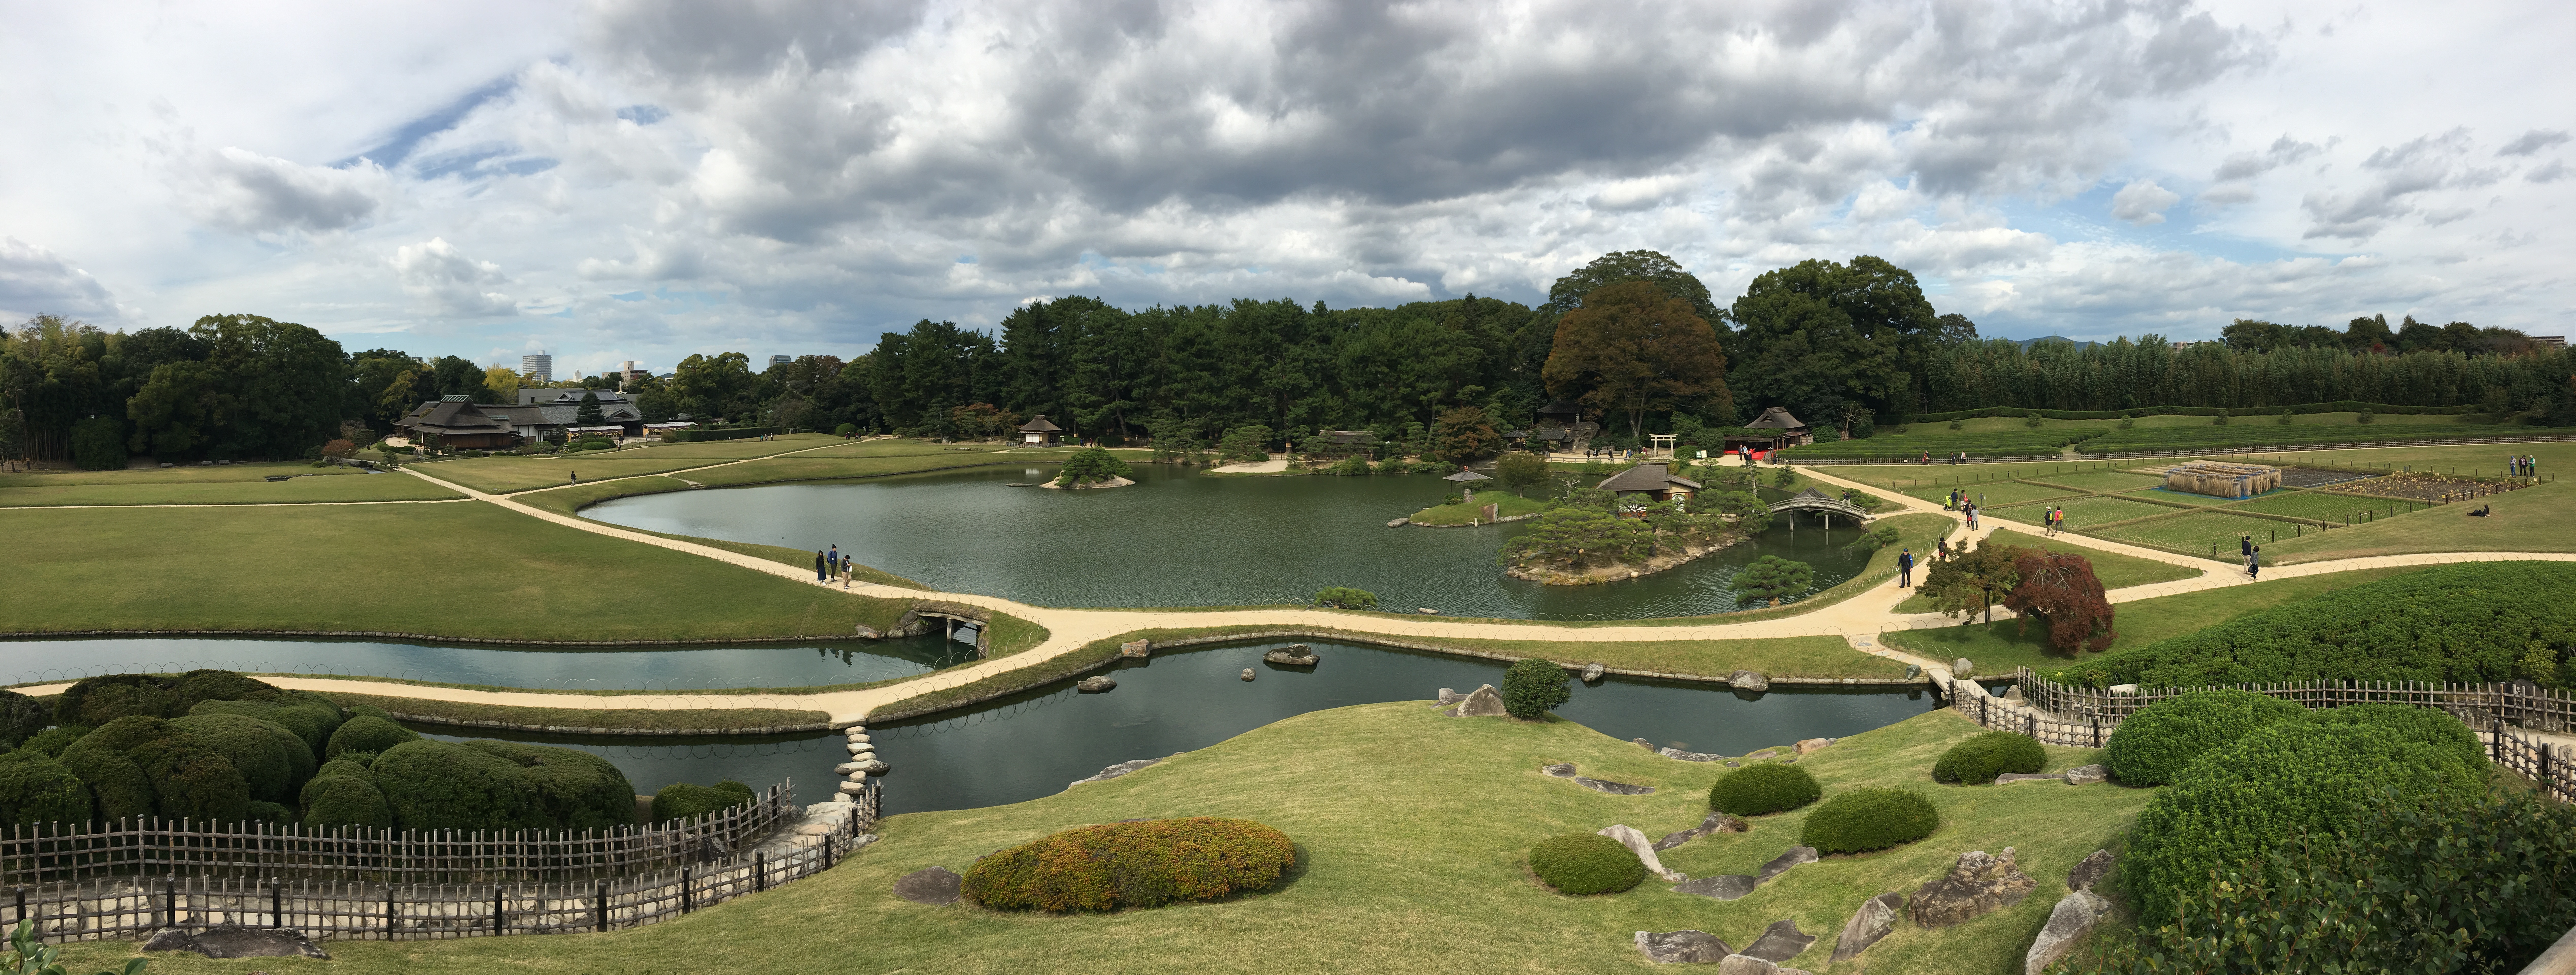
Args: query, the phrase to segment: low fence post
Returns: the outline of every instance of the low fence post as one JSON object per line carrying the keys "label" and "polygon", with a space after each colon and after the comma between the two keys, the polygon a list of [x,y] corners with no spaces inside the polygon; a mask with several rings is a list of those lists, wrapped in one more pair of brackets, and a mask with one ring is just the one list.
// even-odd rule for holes
{"label": "low fence post", "polygon": [[2102,747],[2100,718],[2094,716],[2091,720],[2091,747],[2098,748]]}
{"label": "low fence post", "polygon": [[163,896],[165,919],[164,927],[178,927],[176,908],[175,889],[175,875],[165,875]]}
{"label": "low fence post", "polygon": [[396,938],[398,911],[395,890],[389,883],[386,889],[385,913],[386,923],[386,940],[390,941]]}
{"label": "low fence post", "polygon": [[272,879],[270,883],[272,897],[271,928],[282,928],[282,882]]}
{"label": "low fence post", "polygon": [[15,888],[16,923],[23,924],[27,919],[27,908],[26,887],[18,884]]}
{"label": "low fence post", "polygon": [[609,885],[606,881],[602,881],[597,885],[596,896],[596,929],[603,933],[609,931]]}
{"label": "low fence post", "polygon": [[681,913],[685,915],[691,912],[693,906],[692,901],[691,878],[692,874],[690,866],[684,865],[681,869],[680,898],[681,902]]}
{"label": "low fence post", "polygon": [[756,851],[754,867],[754,886],[755,892],[765,892],[765,851]]}
{"label": "low fence post", "polygon": [[2492,760],[2501,765],[2504,761],[2503,748],[2503,724],[2501,719],[2495,719],[2492,728]]}
{"label": "low fence post", "polygon": [[495,885],[493,896],[492,934],[497,937],[503,935],[505,926],[504,915],[503,892],[501,886]]}

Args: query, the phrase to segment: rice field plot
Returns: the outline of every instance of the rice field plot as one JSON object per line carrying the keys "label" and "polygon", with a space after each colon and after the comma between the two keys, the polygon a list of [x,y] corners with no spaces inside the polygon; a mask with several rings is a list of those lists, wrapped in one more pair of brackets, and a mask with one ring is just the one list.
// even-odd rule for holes
{"label": "rice field plot", "polygon": [[[2122,492],[2123,496],[2134,499],[2156,501],[2200,507],[2212,507],[2237,503],[2250,499],[2225,498],[2155,487],[2142,490]],[[2290,489],[2276,489],[2256,497],[2270,497],[2278,494],[2289,493]]]}
{"label": "rice field plot", "polygon": [[2380,497],[2430,502],[2467,500],[2528,486],[2525,482],[2459,477],[2427,472],[2400,472],[2338,486],[2337,490]]}
{"label": "rice field plot", "polygon": [[2366,510],[2385,517],[2391,503],[2370,497],[2319,491],[2300,491],[2269,496],[2229,506],[2226,510],[2255,512],[2294,517],[2341,525],[2347,516],[2355,516]]}
{"label": "rice field plot", "polygon": [[[2082,496],[2061,488],[2043,486],[2012,481],[1999,481],[1958,485],[1968,499],[1986,507],[2017,504],[2048,499]],[[1931,486],[1906,492],[1916,497],[1937,502],[1944,501],[1951,487]]]}
{"label": "rice field plot", "polygon": [[2065,511],[2067,528],[2077,529],[2119,521],[2174,513],[2177,509],[2115,497],[2092,496],[2075,498],[2053,502],[2021,505],[1993,510],[1995,516],[2031,524],[2041,524],[2041,512],[2052,506],[2061,508]]}
{"label": "rice field plot", "polygon": [[2214,546],[2218,559],[2235,560],[2240,536],[2252,535],[2258,545],[2269,544],[2275,536],[2285,539],[2313,532],[2293,524],[2214,511],[2191,512],[2104,529],[2096,533],[2104,537],[2180,553],[2210,557]]}
{"label": "rice field plot", "polygon": [[2282,486],[2296,488],[2311,488],[2366,479],[2375,475],[2356,472],[2292,466],[2282,469]]}
{"label": "rice field plot", "polygon": [[2056,475],[2040,475],[2030,479],[2081,490],[2108,493],[2121,492],[2161,486],[2162,476],[2112,470]]}

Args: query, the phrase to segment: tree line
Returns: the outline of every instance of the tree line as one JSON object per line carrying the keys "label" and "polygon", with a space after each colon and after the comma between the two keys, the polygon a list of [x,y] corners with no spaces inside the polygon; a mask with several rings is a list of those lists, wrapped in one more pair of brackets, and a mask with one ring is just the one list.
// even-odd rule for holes
{"label": "tree line", "polygon": [[[1937,313],[1911,272],[1876,257],[1808,261],[1762,274],[1722,307],[1701,281],[1662,253],[1608,253],[1558,280],[1537,308],[1486,296],[1342,310],[1285,299],[1123,309],[1080,295],[1023,304],[988,332],[924,318],[852,360],[811,355],[755,372],[743,352],[691,355],[665,377],[591,377],[578,385],[627,389],[648,421],[715,419],[953,438],[998,436],[1038,413],[1085,440],[1213,443],[1246,427],[1300,443],[1319,430],[1366,430],[1384,441],[1423,443],[1445,413],[1466,408],[1505,428],[1528,427],[1551,401],[1575,400],[1614,445],[1643,434],[1734,427],[1773,405],[1852,436],[1921,414],[1987,407],[2117,410],[2155,406],[2271,406],[2346,400],[2429,407],[2471,405],[2576,423],[2569,355],[2510,330],[2362,317],[2339,329],[2236,320],[2220,341],[2179,346],[2153,334],[2101,344],[1984,340],[1966,316]],[[511,400],[523,377],[454,356],[426,358],[382,347],[352,354],[311,328],[250,315],[215,315],[189,326],[118,333],[43,315],[0,337],[0,456],[70,457],[81,428],[102,453],[113,446],[170,459],[292,457],[360,428],[380,433],[420,402],[460,394],[484,403]]]}

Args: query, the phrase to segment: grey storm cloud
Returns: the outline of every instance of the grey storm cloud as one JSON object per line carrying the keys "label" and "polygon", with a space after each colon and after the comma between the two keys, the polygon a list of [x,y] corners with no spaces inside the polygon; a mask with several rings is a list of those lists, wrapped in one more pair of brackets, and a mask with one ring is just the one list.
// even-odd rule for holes
{"label": "grey storm cloud", "polygon": [[107,324],[124,317],[109,290],[92,276],[44,247],[29,244],[12,237],[0,237],[0,315],[11,321],[40,314],[61,314]]}

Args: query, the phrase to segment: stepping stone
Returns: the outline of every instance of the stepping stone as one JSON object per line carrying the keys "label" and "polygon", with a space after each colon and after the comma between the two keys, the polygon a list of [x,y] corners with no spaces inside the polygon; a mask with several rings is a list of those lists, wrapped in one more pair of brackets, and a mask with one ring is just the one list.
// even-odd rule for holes
{"label": "stepping stone", "polygon": [[1758,885],[1757,878],[1745,875],[1718,875],[1691,879],[1668,889],[1676,892],[1709,897],[1722,901],[1731,901],[1749,895]]}
{"label": "stepping stone", "polygon": [[1793,919],[1783,919],[1770,925],[1761,937],[1738,953],[1776,963],[1783,963],[1795,957],[1811,945],[1817,938],[1799,932]]}
{"label": "stepping stone", "polygon": [[1685,929],[1662,933],[1642,931],[1635,932],[1635,947],[1654,963],[1715,963],[1733,953],[1725,942],[1703,931]]}
{"label": "stepping stone", "polygon": [[1759,872],[1757,883],[1765,883],[1798,864],[1817,862],[1819,858],[1816,848],[1805,846],[1794,846],[1780,856],[1765,864]]}
{"label": "stepping stone", "polygon": [[960,898],[963,877],[940,866],[934,866],[905,875],[896,881],[893,891],[896,896],[913,902],[937,906],[952,904]]}
{"label": "stepping stone", "polygon": [[1540,771],[1546,775],[1563,778],[1571,778],[1576,776],[1576,766],[1572,763],[1560,763],[1541,767]]}
{"label": "stepping stone", "polygon": [[1654,787],[1627,784],[1578,776],[1574,781],[1578,784],[1597,792],[1616,795],[1647,795],[1655,792]]}

